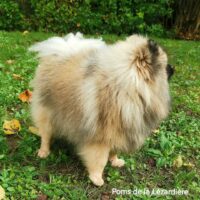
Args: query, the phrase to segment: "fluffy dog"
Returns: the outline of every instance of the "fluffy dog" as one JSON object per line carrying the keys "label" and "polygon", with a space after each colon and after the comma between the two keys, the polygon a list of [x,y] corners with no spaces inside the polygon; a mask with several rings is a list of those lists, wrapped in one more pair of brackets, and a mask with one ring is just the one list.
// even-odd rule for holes
{"label": "fluffy dog", "polygon": [[41,136],[41,146],[38,152],[38,156],[42,158],[47,157],[50,152],[50,141],[52,137],[63,137],[75,145],[77,151],[88,171],[90,179],[95,185],[99,186],[103,185],[102,173],[108,160],[110,160],[112,166],[121,167],[124,165],[124,160],[117,158],[117,152],[133,152],[143,144],[145,139],[160,122],[167,117],[170,107],[170,98],[168,84],[168,78],[173,72],[172,68],[168,65],[167,56],[163,49],[153,41],[139,35],[133,35],[129,37],[124,41],[120,41],[114,44],[110,45],[105,44],[101,39],[84,39],[81,33],[75,35],[70,34],[63,38],[55,37],[34,45],[29,50],[38,52],[40,63],[37,69],[33,83],[32,116]]}

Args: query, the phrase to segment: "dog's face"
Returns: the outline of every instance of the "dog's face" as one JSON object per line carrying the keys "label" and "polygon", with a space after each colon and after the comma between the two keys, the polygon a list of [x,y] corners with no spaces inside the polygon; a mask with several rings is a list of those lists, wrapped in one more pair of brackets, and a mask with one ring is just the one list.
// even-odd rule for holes
{"label": "dog's face", "polygon": [[166,71],[167,71],[168,79],[169,81],[171,77],[174,73],[174,68],[169,64],[167,64]]}

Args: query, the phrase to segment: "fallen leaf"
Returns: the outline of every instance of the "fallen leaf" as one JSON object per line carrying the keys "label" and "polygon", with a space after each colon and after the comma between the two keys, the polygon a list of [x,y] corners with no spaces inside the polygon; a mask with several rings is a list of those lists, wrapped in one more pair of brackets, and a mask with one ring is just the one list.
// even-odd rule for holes
{"label": "fallen leaf", "polygon": [[20,76],[22,75],[14,74],[12,75],[14,79],[19,80],[24,79]]}
{"label": "fallen leaf", "polygon": [[0,185],[0,200],[3,200],[5,197],[5,191]]}
{"label": "fallen leaf", "polygon": [[15,119],[14,119],[10,121],[5,120],[3,125],[3,129],[5,134],[10,135],[15,134],[21,130],[21,126],[19,121]]}
{"label": "fallen leaf", "polygon": [[48,198],[48,196],[44,194],[40,194],[37,198],[37,200],[47,200]]}
{"label": "fallen leaf", "polygon": [[101,200],[110,200],[110,193],[107,192],[103,192],[101,196]]}
{"label": "fallen leaf", "polygon": [[25,92],[20,93],[18,97],[19,97],[19,99],[23,102],[30,102],[32,97],[32,92],[31,91],[27,89],[28,90],[23,91]]}
{"label": "fallen leaf", "polygon": [[155,129],[154,128],[153,133],[155,133],[155,134],[160,132],[160,130],[159,129]]}
{"label": "fallen leaf", "polygon": [[179,168],[183,166],[183,160],[181,155],[180,155],[174,160],[173,165],[174,167]]}
{"label": "fallen leaf", "polygon": [[183,166],[189,168],[194,168],[196,166],[190,162],[186,162],[188,163],[183,163]]}
{"label": "fallen leaf", "polygon": [[27,30],[26,30],[22,33],[22,35],[26,35],[30,32]]}
{"label": "fallen leaf", "polygon": [[147,161],[147,162],[151,167],[155,167],[156,165],[156,160],[152,158],[149,158]]}
{"label": "fallen leaf", "polygon": [[28,130],[32,133],[39,136],[38,128],[37,128],[33,126],[29,126]]}
{"label": "fallen leaf", "polygon": [[8,65],[15,63],[13,62],[15,61],[10,59],[6,61],[6,64],[10,64]]}

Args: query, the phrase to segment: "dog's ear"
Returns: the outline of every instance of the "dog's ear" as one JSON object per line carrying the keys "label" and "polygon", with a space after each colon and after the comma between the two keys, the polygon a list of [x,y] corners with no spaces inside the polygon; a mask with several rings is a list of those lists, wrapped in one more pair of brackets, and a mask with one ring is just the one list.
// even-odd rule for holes
{"label": "dog's ear", "polygon": [[153,40],[149,39],[148,42],[148,46],[150,53],[154,55],[158,55],[158,47],[157,43]]}
{"label": "dog's ear", "polygon": [[143,77],[142,78],[146,80],[146,81],[150,81],[151,79],[152,70],[151,67],[151,55],[148,48],[147,47],[146,43],[145,45],[141,46],[139,46],[136,50],[135,48],[134,57],[135,57],[134,60],[134,65],[135,65],[139,75]]}
{"label": "dog's ear", "polygon": [[154,77],[155,76],[157,71],[159,68],[157,60],[159,55],[159,46],[152,40],[148,40],[147,43],[142,45],[137,48],[136,49],[134,54],[135,54],[134,64],[135,64],[137,68],[138,74],[142,76],[145,81],[153,81]]}

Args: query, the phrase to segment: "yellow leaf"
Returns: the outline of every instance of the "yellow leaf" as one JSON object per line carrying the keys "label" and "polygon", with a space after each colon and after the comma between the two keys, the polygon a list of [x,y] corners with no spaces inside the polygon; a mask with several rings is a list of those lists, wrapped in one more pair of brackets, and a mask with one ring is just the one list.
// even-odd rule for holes
{"label": "yellow leaf", "polygon": [[183,166],[189,168],[194,168],[195,165],[190,162],[186,163],[184,163]]}
{"label": "yellow leaf", "polygon": [[153,132],[153,133],[157,134],[155,133],[159,133],[160,130],[158,129],[154,129]]}
{"label": "yellow leaf", "polygon": [[180,155],[174,160],[173,165],[174,167],[179,168],[183,166],[183,160],[181,155]]}
{"label": "yellow leaf", "polygon": [[0,200],[3,200],[5,197],[5,191],[0,185]]}
{"label": "yellow leaf", "polygon": [[26,30],[22,33],[22,35],[26,35],[30,32],[27,30]]}
{"label": "yellow leaf", "polygon": [[32,97],[32,92],[29,90],[25,90],[25,91],[19,94],[18,98],[23,102],[30,102]]}
{"label": "yellow leaf", "polygon": [[30,132],[34,134],[39,136],[38,128],[34,127],[35,126],[31,126],[28,128]]}
{"label": "yellow leaf", "polygon": [[3,126],[4,133],[8,135],[15,134],[21,130],[21,126],[19,121],[15,119],[14,119],[10,121],[5,120]]}
{"label": "yellow leaf", "polygon": [[6,61],[7,65],[8,63],[9,65],[15,63],[13,62],[15,61],[10,59]]}
{"label": "yellow leaf", "polygon": [[24,79],[20,76],[22,75],[14,74],[12,75],[14,79],[19,80]]}

